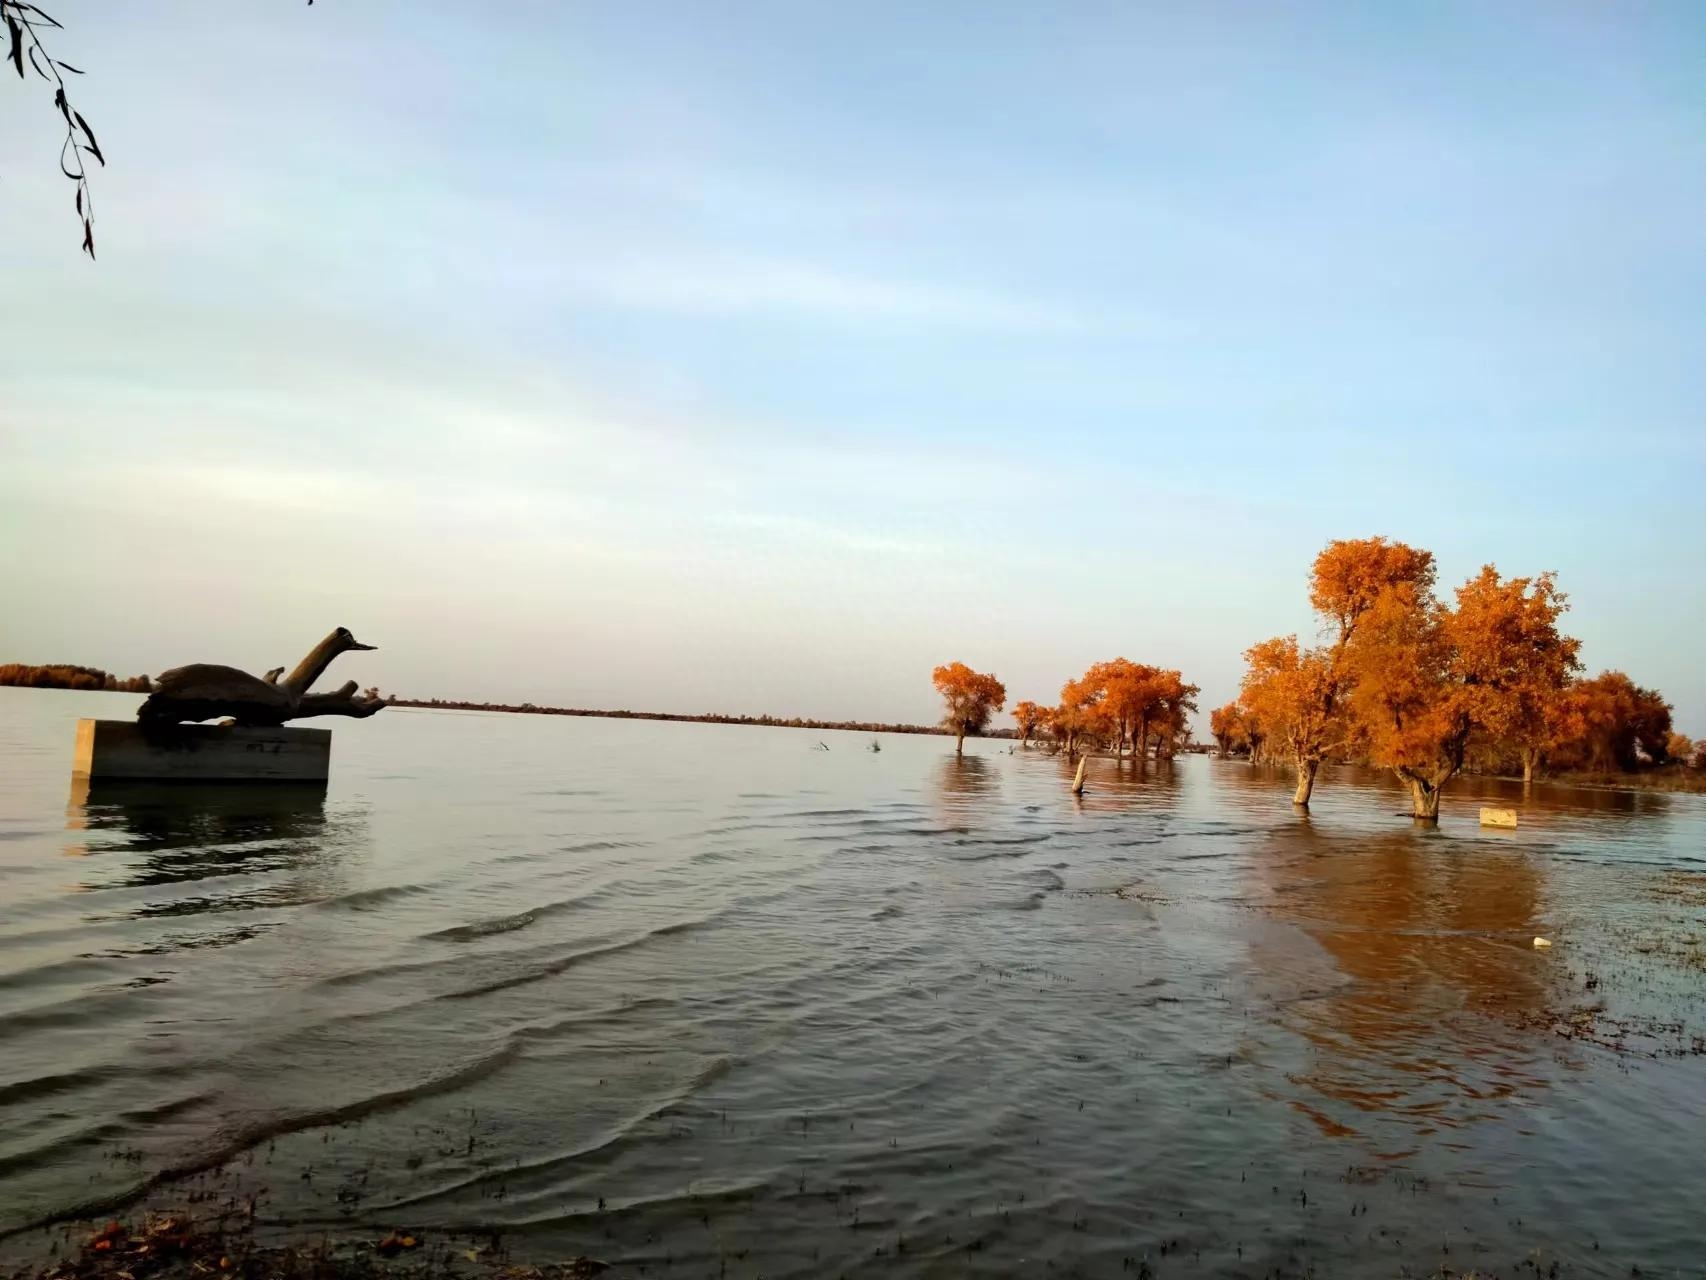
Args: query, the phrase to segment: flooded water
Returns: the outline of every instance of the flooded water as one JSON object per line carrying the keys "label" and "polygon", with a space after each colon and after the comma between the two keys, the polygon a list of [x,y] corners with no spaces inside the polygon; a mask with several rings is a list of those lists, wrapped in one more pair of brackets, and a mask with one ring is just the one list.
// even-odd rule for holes
{"label": "flooded water", "polygon": [[[267,1231],[370,1237],[393,1227],[495,1233],[521,1259],[589,1254],[652,1276],[1283,1274],[1389,1277],[1449,1268],[1576,1275],[1699,1274],[1706,1248],[1706,802],[1697,797],[1455,783],[1438,831],[1413,828],[1384,777],[1328,773],[1309,820],[1292,815],[1288,781],[1240,763],[1188,757],[1170,768],[1092,761],[1089,794],[1074,801],[1064,760],[980,741],[957,763],[947,740],[788,730],[396,710],[336,729],[331,788],[73,788],[68,772],[76,717],[129,715],[135,698],[0,688],[0,1233],[0,1255],[29,1256],[51,1238],[34,1222],[206,1195],[255,1196]],[[1489,796],[1522,809],[1516,832],[1479,830],[1474,807]]]}

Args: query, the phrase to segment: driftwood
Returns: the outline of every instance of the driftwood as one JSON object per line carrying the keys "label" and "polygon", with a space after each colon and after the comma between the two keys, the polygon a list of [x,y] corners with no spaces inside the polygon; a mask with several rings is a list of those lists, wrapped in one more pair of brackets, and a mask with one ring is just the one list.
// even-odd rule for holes
{"label": "driftwood", "polygon": [[362,718],[373,715],[385,705],[384,699],[357,697],[357,682],[349,681],[334,693],[311,694],[307,691],[336,657],[343,652],[377,648],[357,641],[347,629],[340,627],[328,635],[286,676],[282,667],[268,672],[264,679],[231,667],[212,664],[193,664],[163,672],[154,682],[154,691],[138,708],[138,720],[147,725],[226,718],[230,723],[247,726],[276,726],[292,720],[321,715],[337,715]]}

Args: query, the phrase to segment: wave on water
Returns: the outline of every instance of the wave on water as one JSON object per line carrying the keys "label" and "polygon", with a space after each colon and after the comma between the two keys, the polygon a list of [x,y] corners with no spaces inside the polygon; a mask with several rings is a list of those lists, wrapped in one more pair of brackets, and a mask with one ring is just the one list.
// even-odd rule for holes
{"label": "wave on water", "polygon": [[643,947],[663,938],[685,933],[711,924],[717,916],[709,916],[701,919],[682,921],[660,926],[624,940],[604,945],[584,948],[532,968],[471,987],[445,993],[433,998],[441,1000],[463,1000],[510,989],[556,976],[575,966],[597,959]]}
{"label": "wave on water", "polygon": [[[64,1222],[107,1215],[129,1206],[161,1186],[224,1166],[257,1145],[290,1133],[345,1124],[436,1095],[455,1092],[488,1077],[516,1059],[523,1049],[519,1041],[509,1041],[485,1056],[412,1085],[376,1093],[336,1107],[264,1117],[244,1123],[229,1136],[193,1158],[161,1168],[121,1191],[73,1204],[27,1222],[0,1230],[0,1239]],[[207,1100],[203,1097],[175,1100],[152,1113],[136,1113],[150,1120]]]}
{"label": "wave on water", "polygon": [[337,895],[319,900],[316,905],[326,908],[360,911],[373,910],[400,899],[428,892],[434,887],[429,883],[409,883],[400,885],[380,886]]}

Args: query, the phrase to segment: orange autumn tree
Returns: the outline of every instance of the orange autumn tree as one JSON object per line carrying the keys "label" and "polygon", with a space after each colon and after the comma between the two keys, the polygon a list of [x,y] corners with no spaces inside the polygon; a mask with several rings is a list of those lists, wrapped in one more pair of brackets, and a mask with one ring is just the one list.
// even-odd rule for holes
{"label": "orange autumn tree", "polygon": [[1031,738],[1043,720],[1043,709],[1035,702],[1028,700],[1022,700],[1016,703],[1011,713],[1020,733],[1022,746],[1028,746]]}
{"label": "orange autumn tree", "polygon": [[1225,758],[1235,751],[1248,748],[1250,744],[1244,717],[1238,704],[1235,700],[1211,711],[1210,719],[1210,732],[1216,744],[1219,757]]}
{"label": "orange autumn tree", "polygon": [[1112,719],[1105,705],[1105,689],[1090,673],[1084,677],[1066,682],[1062,687],[1060,704],[1051,712],[1054,732],[1070,757],[1075,756],[1086,738],[1099,738],[1108,731]]}
{"label": "orange autumn tree", "polygon": [[1549,575],[1503,581],[1490,565],[1457,590],[1455,607],[1446,607],[1431,595],[1406,586],[1387,591],[1369,612],[1350,650],[1355,679],[1352,708],[1373,762],[1392,768],[1411,790],[1413,817],[1437,821],[1441,788],[1462,768],[1472,734],[1507,735],[1533,718],[1533,734],[1542,735],[1579,646],[1556,629],[1566,604]]}
{"label": "orange autumn tree", "polygon": [[1645,762],[1663,763],[1669,754],[1669,738],[1672,728],[1670,705],[1658,691],[1638,686],[1622,671],[1606,671],[1592,678],[1574,681],[1566,695],[1574,715],[1558,730],[1552,751],[1565,768],[1633,772]]}
{"label": "orange autumn tree", "polygon": [[1371,609],[1350,653],[1355,682],[1349,700],[1372,762],[1393,769],[1411,791],[1414,818],[1437,821],[1440,787],[1462,767],[1473,725],[1460,681],[1456,680],[1446,611],[1430,592],[1406,589],[1391,591]]}
{"label": "orange autumn tree", "polygon": [[995,676],[974,671],[963,663],[955,662],[934,668],[932,681],[945,704],[944,725],[956,734],[956,755],[963,755],[963,743],[967,734],[979,734],[986,728],[994,713],[1002,709],[1006,695],[1005,687]]}
{"label": "orange autumn tree", "polygon": [[[1164,670],[1158,673],[1159,696],[1157,710],[1144,727],[1154,729],[1156,740],[1156,754],[1158,759],[1170,759],[1180,747],[1188,745],[1190,736],[1189,717],[1198,711],[1196,699],[1201,690],[1199,686],[1185,682],[1180,671]],[[1147,743],[1138,742],[1133,747],[1140,756],[1147,752]]]}
{"label": "orange autumn tree", "polygon": [[1293,803],[1307,809],[1319,767],[1331,748],[1338,745],[1337,686],[1330,654],[1324,649],[1301,650],[1296,635],[1266,639],[1245,652],[1247,668],[1240,692],[1240,705],[1248,719],[1262,726],[1263,736],[1285,747],[1298,773]]}
{"label": "orange autumn tree", "polygon": [[1457,591],[1457,605],[1450,617],[1455,662],[1466,688],[1470,713],[1478,728],[1494,741],[1512,744],[1520,753],[1524,782],[1532,782],[1537,764],[1562,727],[1571,726],[1575,709],[1566,692],[1573,673],[1579,668],[1580,641],[1560,633],[1557,623],[1569,606],[1552,573],[1502,580],[1490,564]]}
{"label": "orange autumn tree", "polygon": [[1344,748],[1354,729],[1344,716],[1344,702],[1352,677],[1348,656],[1364,621],[1381,601],[1397,590],[1427,597],[1434,580],[1433,556],[1428,552],[1379,537],[1329,542],[1312,565],[1309,598],[1324,631],[1324,644],[1304,650],[1295,636],[1274,637],[1246,651],[1247,671],[1238,701],[1247,721],[1260,726],[1260,737],[1287,751],[1298,776],[1293,803],[1307,810],[1321,762]]}
{"label": "orange autumn tree", "polygon": [[1119,755],[1129,734],[1134,745],[1134,755],[1141,755],[1149,718],[1159,709],[1161,693],[1158,671],[1154,667],[1121,658],[1093,665],[1080,682],[1086,690],[1094,690],[1096,703],[1110,725],[1115,754]]}

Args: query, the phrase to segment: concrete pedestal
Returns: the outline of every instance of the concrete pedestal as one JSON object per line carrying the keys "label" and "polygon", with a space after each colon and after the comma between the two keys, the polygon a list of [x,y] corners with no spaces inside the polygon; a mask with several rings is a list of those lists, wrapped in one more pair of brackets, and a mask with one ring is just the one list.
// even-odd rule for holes
{"label": "concrete pedestal", "polygon": [[130,779],[202,781],[244,781],[325,782],[329,774],[331,730],[281,727],[265,728],[194,724],[143,727],[134,721],[81,719],[78,723],[73,773],[93,780]]}

